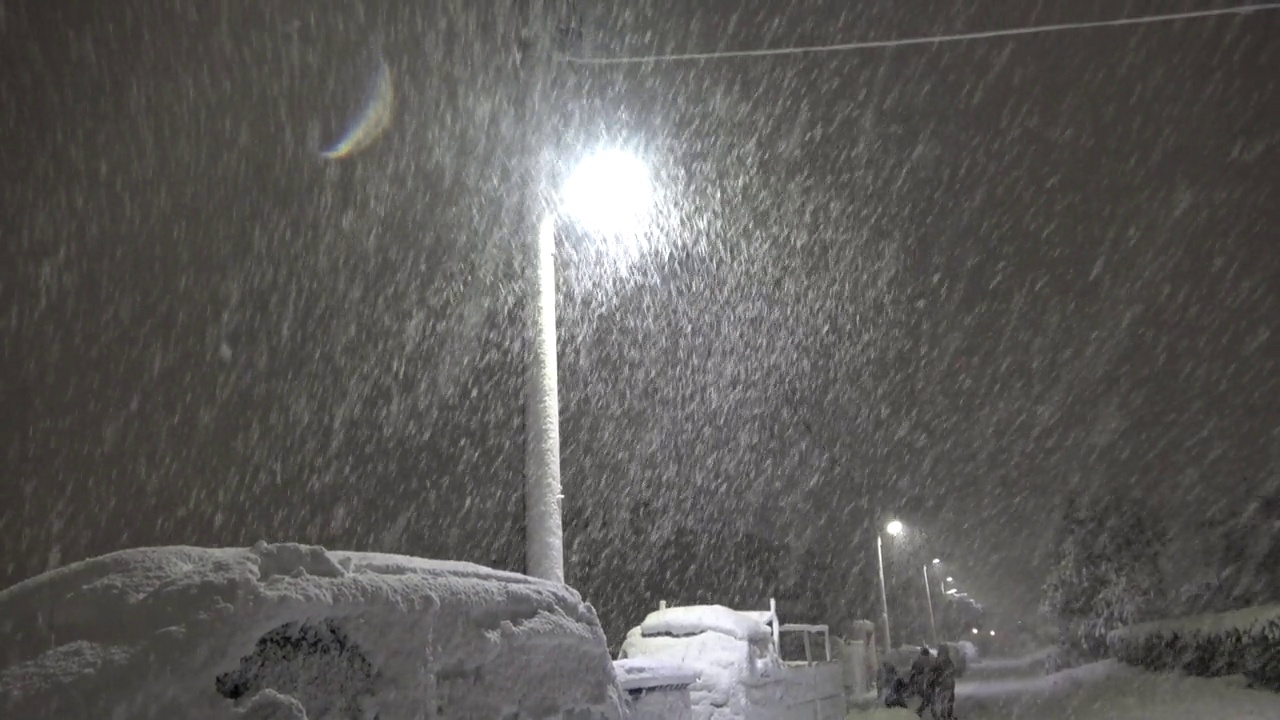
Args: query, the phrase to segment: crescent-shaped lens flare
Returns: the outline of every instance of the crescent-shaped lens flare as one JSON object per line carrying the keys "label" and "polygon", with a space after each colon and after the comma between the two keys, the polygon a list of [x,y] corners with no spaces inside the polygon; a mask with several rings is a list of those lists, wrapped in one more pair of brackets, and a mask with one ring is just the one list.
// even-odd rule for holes
{"label": "crescent-shaped lens flare", "polygon": [[391,73],[385,61],[380,61],[373,90],[369,100],[338,141],[320,153],[323,158],[330,160],[340,160],[351,156],[372,145],[391,123],[394,106],[394,92]]}

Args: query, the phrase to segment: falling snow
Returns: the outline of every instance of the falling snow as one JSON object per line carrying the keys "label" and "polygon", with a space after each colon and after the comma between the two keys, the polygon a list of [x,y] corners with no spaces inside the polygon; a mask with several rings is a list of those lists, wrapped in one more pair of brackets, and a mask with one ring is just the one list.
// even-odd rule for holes
{"label": "falling snow", "polygon": [[[58,3],[19,0],[0,7],[0,174],[0,588],[118,549],[161,546],[248,547],[262,539],[475,563],[503,571],[525,572],[525,460],[529,277],[540,223],[566,210],[559,190],[594,152],[620,150],[647,166],[649,207],[625,238],[577,221],[557,224],[555,299],[566,582],[595,607],[609,649],[660,603],[759,608],[776,598],[782,617],[850,634],[861,619],[883,622],[875,537],[883,539],[885,598],[894,645],[970,639],[985,657],[1056,647],[1049,667],[1094,666],[1106,632],[1121,625],[1280,603],[1280,181],[1279,13],[1275,7],[1170,21],[821,52],[609,64],[608,59],[850,44],[1109,20],[1152,12],[1150,4],[984,0],[947,7],[915,1],[699,2],[531,0],[382,4]],[[1079,502],[1106,537],[1070,534]],[[1219,11],[1230,2],[1180,0],[1159,12]]]}

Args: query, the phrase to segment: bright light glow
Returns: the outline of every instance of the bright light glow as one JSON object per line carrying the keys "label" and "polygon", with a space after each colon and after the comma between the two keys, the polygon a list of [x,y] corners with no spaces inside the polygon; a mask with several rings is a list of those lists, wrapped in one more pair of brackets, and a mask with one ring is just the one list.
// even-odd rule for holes
{"label": "bright light glow", "polygon": [[973,634],[979,634],[979,630],[977,628],[973,628],[972,631]]}
{"label": "bright light glow", "polygon": [[564,215],[590,233],[611,236],[638,234],[644,231],[652,208],[654,192],[647,166],[633,154],[617,149],[600,151],[584,159],[572,172],[562,190],[561,201]]}
{"label": "bright light glow", "polygon": [[990,635],[993,636],[996,634],[994,630],[992,630],[991,632],[990,630]]}
{"label": "bright light glow", "polygon": [[937,565],[938,565],[942,562],[939,558],[935,558],[932,560],[932,564]]}
{"label": "bright light glow", "polygon": [[953,577],[948,576],[947,578],[946,576],[946,582],[954,582]]}
{"label": "bright light glow", "polygon": [[904,528],[903,524],[899,521],[893,520],[886,525],[886,530],[890,535],[897,536],[903,532]]}

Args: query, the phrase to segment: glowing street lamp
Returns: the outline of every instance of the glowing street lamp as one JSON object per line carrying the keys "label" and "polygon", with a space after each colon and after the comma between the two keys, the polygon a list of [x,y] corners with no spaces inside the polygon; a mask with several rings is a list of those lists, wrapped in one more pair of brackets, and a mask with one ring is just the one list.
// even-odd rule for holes
{"label": "glowing street lamp", "polygon": [[[892,648],[890,622],[888,609],[883,554],[883,545],[881,532],[876,532],[876,543],[882,610],[882,618],[884,627],[885,647],[886,653],[890,652]],[[899,520],[892,520],[885,526],[885,532],[892,536],[898,536],[903,532],[904,526]]]}
{"label": "glowing street lamp", "polygon": [[561,218],[576,222],[584,231],[616,241],[643,232],[654,198],[648,169],[640,159],[622,150],[604,150],[585,159],[574,169],[560,193],[559,206],[545,216],[540,224],[532,279],[530,311],[531,355],[526,387],[526,554],[526,572],[533,577],[564,583],[564,565],[557,367],[555,283],[555,236]]}

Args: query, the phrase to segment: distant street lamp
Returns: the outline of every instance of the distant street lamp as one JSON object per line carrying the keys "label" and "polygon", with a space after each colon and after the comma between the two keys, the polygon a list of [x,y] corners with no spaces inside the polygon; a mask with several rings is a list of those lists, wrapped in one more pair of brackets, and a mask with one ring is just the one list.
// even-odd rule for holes
{"label": "distant street lamp", "polygon": [[[882,616],[885,634],[885,649],[887,653],[892,650],[890,622],[888,609],[881,533],[877,530],[876,537],[876,543],[880,588],[882,604]],[[892,536],[898,536],[904,531],[904,525],[899,520],[892,520],[885,526],[885,532]]]}
{"label": "distant street lamp", "polygon": [[[926,595],[932,640],[936,648],[939,644],[931,593],[931,584],[929,576],[929,565],[923,565],[922,570],[923,578],[926,591]],[[934,563],[940,562],[935,558]]]}
{"label": "distant street lamp", "polygon": [[647,166],[635,156],[620,150],[606,150],[588,157],[576,167],[560,193],[558,207],[545,216],[539,226],[530,293],[530,359],[526,387],[526,572],[531,576],[555,582],[564,583],[564,564],[556,332],[555,257],[556,230],[562,217],[571,220],[588,232],[617,239],[642,232],[654,195]]}

